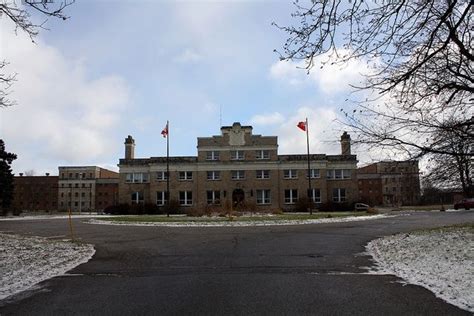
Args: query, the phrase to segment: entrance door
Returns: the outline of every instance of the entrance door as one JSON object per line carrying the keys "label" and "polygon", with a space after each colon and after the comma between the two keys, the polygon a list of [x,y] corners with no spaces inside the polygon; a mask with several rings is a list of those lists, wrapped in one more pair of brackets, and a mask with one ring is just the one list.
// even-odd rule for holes
{"label": "entrance door", "polygon": [[232,194],[232,197],[233,205],[236,206],[242,205],[244,200],[245,195],[243,190],[241,189],[235,189]]}

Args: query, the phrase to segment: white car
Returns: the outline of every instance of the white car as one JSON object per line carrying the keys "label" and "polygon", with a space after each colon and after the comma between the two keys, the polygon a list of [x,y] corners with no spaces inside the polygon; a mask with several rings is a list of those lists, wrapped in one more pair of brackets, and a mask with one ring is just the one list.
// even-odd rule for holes
{"label": "white car", "polygon": [[362,203],[355,203],[354,207],[355,211],[367,211],[370,207],[369,205]]}

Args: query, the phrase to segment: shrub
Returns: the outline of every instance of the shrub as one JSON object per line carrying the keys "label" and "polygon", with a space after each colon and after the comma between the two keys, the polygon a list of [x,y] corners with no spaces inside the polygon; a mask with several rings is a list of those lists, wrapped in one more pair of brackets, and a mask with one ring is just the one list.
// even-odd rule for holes
{"label": "shrub", "polygon": [[217,210],[219,206],[217,205],[202,204],[195,207],[187,208],[185,210],[186,215],[189,216],[197,217],[206,216],[210,216]]}
{"label": "shrub", "polygon": [[174,199],[171,199],[168,204],[166,204],[159,210],[164,214],[182,214],[183,212],[183,211],[178,200]]}
{"label": "shrub", "polygon": [[123,203],[125,204],[121,204],[113,205],[109,206],[104,209],[104,213],[106,214],[117,215],[126,215],[130,214],[131,206],[128,204]]}
{"label": "shrub", "polygon": [[315,209],[315,205],[312,200],[306,197],[302,197],[298,199],[293,210],[293,211],[298,212],[308,212],[309,210],[309,208]]}
{"label": "shrub", "polygon": [[353,204],[345,203],[338,203],[328,202],[320,205],[319,210],[319,211],[324,212],[343,212],[352,211],[354,210],[354,206]]}

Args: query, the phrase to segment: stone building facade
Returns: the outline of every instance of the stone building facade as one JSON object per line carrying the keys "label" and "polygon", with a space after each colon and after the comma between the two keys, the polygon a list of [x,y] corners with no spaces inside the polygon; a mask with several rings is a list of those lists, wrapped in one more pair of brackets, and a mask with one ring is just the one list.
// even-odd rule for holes
{"label": "stone building facade", "polygon": [[[276,136],[253,135],[253,127],[235,123],[231,126],[221,127],[221,135],[209,137],[198,137],[197,156],[179,157],[169,157],[170,200],[177,200],[182,207],[204,207],[208,205],[222,206],[227,200],[235,205],[242,203],[250,203],[261,209],[276,209],[289,210],[293,208],[299,198],[309,196],[318,204],[331,202],[336,203],[352,203],[358,199],[356,156],[350,154],[350,137],[346,132],[341,138],[341,151],[344,155],[332,155],[318,154],[310,155],[311,183],[312,190],[308,192],[309,183],[307,175],[307,155],[278,155],[278,140]],[[134,158],[135,141],[129,135],[125,141],[125,158],[119,160],[119,203],[155,203],[161,206],[167,202],[166,190],[167,186],[167,157]]]}
{"label": "stone building facade", "polygon": [[59,166],[59,176],[57,185],[58,189],[57,193],[58,199],[58,209],[62,211],[70,209],[76,212],[88,212],[96,209],[100,210],[117,201],[118,181],[118,173],[102,168],[95,166]]}
{"label": "stone building facade", "polygon": [[372,205],[394,206],[405,205],[417,205],[420,201],[420,185],[418,160],[411,160],[409,161],[385,161],[374,163],[364,167],[359,168],[357,172],[358,176],[359,196],[361,200]]}
{"label": "stone building facade", "polygon": [[58,196],[58,177],[47,174],[44,176],[24,176],[21,172],[20,175],[14,177],[13,209],[24,211],[50,211],[57,210]]}

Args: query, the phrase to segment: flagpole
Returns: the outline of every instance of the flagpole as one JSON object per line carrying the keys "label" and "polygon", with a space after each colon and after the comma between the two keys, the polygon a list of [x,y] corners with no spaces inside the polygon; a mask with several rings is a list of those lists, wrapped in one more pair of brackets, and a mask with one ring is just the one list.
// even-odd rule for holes
{"label": "flagpole", "polygon": [[309,206],[310,215],[312,215],[312,208],[313,196],[311,188],[311,177],[310,160],[309,141],[309,128],[308,121],[307,117],[305,123],[306,127],[307,145],[307,154],[308,174],[308,188],[309,186],[308,192],[310,197],[310,201]]}
{"label": "flagpole", "polygon": [[167,157],[166,161],[167,165],[167,190],[166,194],[167,200],[167,217],[169,217],[170,213],[170,185],[169,180],[170,182],[169,165],[169,122],[167,119],[167,126],[166,124],[167,132],[167,136],[166,134],[167,142]]}

